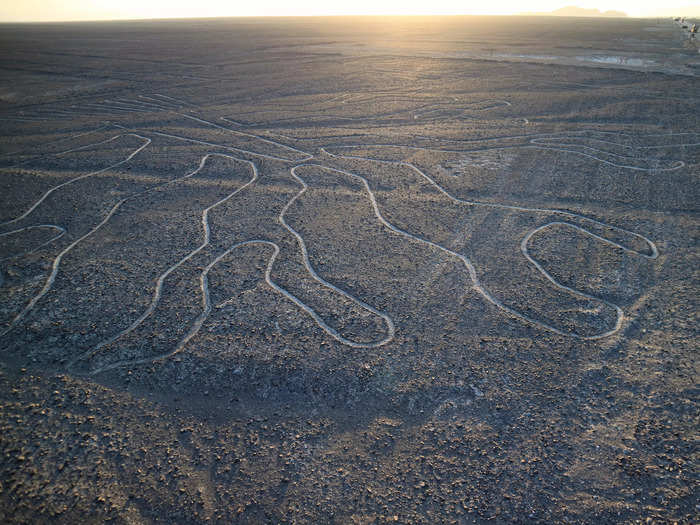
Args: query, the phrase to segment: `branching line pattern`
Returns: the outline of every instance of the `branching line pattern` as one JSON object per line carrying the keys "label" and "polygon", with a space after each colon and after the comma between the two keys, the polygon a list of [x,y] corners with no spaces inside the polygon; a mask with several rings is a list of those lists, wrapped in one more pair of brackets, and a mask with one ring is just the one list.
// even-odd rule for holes
{"label": "branching line pattern", "polygon": [[[645,138],[671,139],[682,136],[686,142],[638,146],[607,140],[607,136],[628,137],[623,133],[586,130],[545,134],[527,134],[467,140],[443,139],[435,137],[414,137],[423,140],[463,145],[465,149],[450,149],[392,144],[327,145],[318,149],[317,155],[271,139],[238,129],[233,129],[184,112],[189,103],[165,94],[153,93],[134,98],[120,97],[81,105],[79,109],[99,114],[123,116],[141,112],[168,111],[186,119],[284,151],[282,155],[263,153],[156,130],[129,130],[118,124],[110,124],[126,131],[101,142],[71,149],[55,154],[60,155],[110,143],[122,137],[132,136],[144,142],[124,159],[105,168],[76,177],[50,188],[17,217],[0,224],[9,226],[28,217],[55,192],[80,180],[101,174],[127,163],[151,144],[150,135],[226,150],[246,157],[281,162],[301,189],[286,201],[277,216],[277,221],[295,240],[306,271],[317,283],[383,321],[386,331],[381,339],[369,342],[356,341],[346,337],[333,327],[313,308],[273,280],[272,273],[280,252],[280,245],[269,239],[254,238],[238,242],[210,259],[199,275],[202,310],[180,340],[168,351],[153,357],[119,360],[91,369],[89,373],[93,375],[122,367],[140,365],[166,359],[182,351],[198,333],[214,308],[223,308],[235,302],[234,297],[213,306],[209,286],[209,273],[217,264],[240,248],[247,246],[271,247],[264,278],[267,285],[305,312],[325,334],[342,344],[354,348],[377,348],[388,344],[395,338],[396,328],[391,316],[321,277],[313,267],[304,238],[286,220],[291,207],[309,190],[302,171],[310,168],[322,170],[360,182],[378,222],[392,234],[439,251],[461,262],[470,278],[472,288],[485,300],[513,318],[558,335],[584,340],[596,340],[614,335],[622,328],[625,316],[621,307],[604,299],[562,284],[528,250],[534,235],[556,226],[569,228],[630,254],[652,260],[659,256],[657,245],[645,236],[568,211],[464,200],[453,195],[417,165],[406,161],[340,153],[349,150],[401,150],[464,154],[478,151],[509,150],[518,148],[554,151],[576,155],[617,168],[647,172],[675,171],[685,166],[683,160],[661,167],[634,166],[628,159],[639,158],[634,154],[644,150],[700,146],[697,133],[649,134]],[[454,204],[554,216],[561,220],[551,220],[528,231],[521,240],[519,248],[524,258],[555,288],[574,296],[606,305],[617,313],[615,322],[607,329],[591,335],[565,330],[521,312],[496,297],[481,283],[476,266],[468,257],[428,239],[400,228],[386,219],[368,179],[358,173],[322,164],[324,159],[357,160],[408,169]],[[182,176],[123,198],[106,211],[100,222],[62,249],[53,260],[50,272],[41,288],[12,320],[0,336],[5,336],[22,322],[33,308],[53,287],[63,258],[78,245],[93,235],[109,221],[127,201],[197,175],[212,157],[221,157],[249,165],[251,179],[201,211],[202,237],[200,244],[160,274],[156,280],[149,305],[129,326],[106,338],[71,360],[67,368],[75,371],[79,362],[92,359],[98,353],[131,334],[157,311],[168,276],[211,247],[210,213],[258,181],[260,177],[257,161],[221,153],[206,153],[195,169]],[[415,118],[440,118],[446,111],[455,117],[453,109],[440,103],[425,103],[412,110],[387,111],[369,118],[329,116],[349,120],[374,120],[412,112]],[[0,259],[2,261],[31,254],[64,236],[67,232],[63,227],[52,224],[36,224],[1,233],[0,237],[8,237],[32,230],[48,229],[57,233],[31,250]],[[594,232],[597,227],[643,242],[649,251],[643,252]],[[482,101],[485,107],[463,106],[456,107],[458,116],[468,111],[484,111],[513,105],[505,100]],[[340,105],[364,100],[362,94],[333,96],[323,103]],[[594,147],[590,144],[619,148],[631,154],[627,155]],[[227,117],[220,117],[221,121],[240,127],[246,125]],[[71,116],[70,111],[56,109],[56,115]],[[18,116],[32,122],[40,116]],[[289,141],[306,140],[278,135]],[[523,141],[519,144],[501,144],[513,140]]]}

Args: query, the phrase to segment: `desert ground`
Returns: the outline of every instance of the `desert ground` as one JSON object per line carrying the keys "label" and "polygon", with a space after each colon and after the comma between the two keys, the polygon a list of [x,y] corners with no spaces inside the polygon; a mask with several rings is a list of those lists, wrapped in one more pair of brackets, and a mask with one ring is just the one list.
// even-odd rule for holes
{"label": "desert ground", "polygon": [[4,523],[245,524],[698,523],[698,299],[700,211],[700,53],[670,19],[558,19],[531,17],[454,17],[444,18],[215,19],[1,26],[0,35],[0,520]]}

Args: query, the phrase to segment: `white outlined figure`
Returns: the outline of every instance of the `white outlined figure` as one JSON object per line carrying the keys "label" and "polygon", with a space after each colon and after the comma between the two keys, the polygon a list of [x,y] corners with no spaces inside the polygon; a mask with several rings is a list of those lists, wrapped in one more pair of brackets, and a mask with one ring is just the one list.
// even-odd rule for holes
{"label": "white outlined figure", "polygon": [[[553,151],[620,169],[654,173],[683,169],[683,161],[646,157],[645,152],[700,145],[697,134],[673,134],[642,137],[643,145],[627,143],[625,134],[588,131],[517,135],[470,140],[454,140],[416,136],[416,145],[371,143],[330,145],[314,148],[315,154],[273,138],[242,130],[241,122],[222,116],[216,123],[182,111],[186,103],[166,95],[152,94],[135,98],[113,97],[94,110],[109,111],[112,117],[140,112],[167,111],[261,147],[248,149],[164,129],[150,130],[129,129],[99,144],[106,144],[128,135],[144,142],[126,158],[101,170],[87,173],[52,187],[16,217],[0,225],[0,236],[9,237],[40,229],[54,232],[50,238],[11,257],[21,258],[60,239],[68,232],[59,224],[24,224],[56,192],[70,190],[72,184],[125,164],[150,145],[153,136],[212,150],[199,158],[198,166],[184,175],[121,199],[103,214],[102,220],[68,245],[56,256],[43,287],[0,334],[0,338],[8,336],[52,289],[63,258],[77,246],[91,238],[125,207],[158,188],[166,190],[176,183],[197,176],[212,159],[225,159],[248,166],[250,179],[201,210],[201,238],[196,247],[157,275],[149,303],[132,322],[70,359],[69,369],[97,374],[120,367],[136,366],[168,358],[184,350],[216,308],[223,308],[234,299],[213,305],[209,285],[209,273],[227,258],[235,258],[238,248],[255,247],[269,253],[264,279],[268,286],[303,312],[330,338],[353,349],[376,348],[391,343],[397,332],[391,315],[348,293],[320,275],[311,262],[305,239],[287,220],[288,211],[309,189],[304,170],[321,170],[359,182],[379,224],[408,243],[417,243],[460,261],[470,279],[475,292],[506,315],[543,330],[563,336],[587,340],[601,339],[619,333],[626,318],[620,305],[559,282],[531,252],[532,240],[552,227],[566,228],[635,257],[653,260],[659,255],[655,243],[645,236],[568,211],[475,201],[457,198],[417,165],[401,159],[406,151],[464,153],[493,150],[530,149]],[[458,210],[480,209],[501,213],[522,214],[531,225],[514,245],[520,257],[559,293],[601,305],[615,314],[605,329],[580,331],[559,326],[519,309],[484,283],[479,261],[470,255],[411,229],[410,218],[402,217],[400,225],[387,218],[387,205],[377,193],[374,181],[353,167],[343,167],[355,161],[371,164],[381,173],[382,166],[400,170],[437,193],[444,202]],[[213,244],[209,214],[230,204],[260,181],[259,163],[272,163],[287,174],[300,189],[287,199],[266,227],[270,230],[253,236],[243,232],[228,236],[229,244]],[[191,274],[196,267],[200,309],[174,345],[156,355],[122,358],[117,350],[121,342],[146,330],[164,307],[162,298],[173,276],[186,268]],[[283,285],[274,272],[281,262],[290,257],[290,238],[305,272],[316,285],[380,321],[384,335],[367,342],[343,334],[306,300]],[[484,111],[511,106],[509,101],[495,100],[472,104],[426,103],[414,110],[388,111],[367,119],[404,119],[408,113],[423,120],[457,118],[466,111]],[[325,102],[324,111],[373,100],[341,95]],[[295,144],[302,140],[287,136],[283,140]],[[289,238],[285,243],[278,242],[280,231]],[[363,117],[340,117],[357,121]]]}

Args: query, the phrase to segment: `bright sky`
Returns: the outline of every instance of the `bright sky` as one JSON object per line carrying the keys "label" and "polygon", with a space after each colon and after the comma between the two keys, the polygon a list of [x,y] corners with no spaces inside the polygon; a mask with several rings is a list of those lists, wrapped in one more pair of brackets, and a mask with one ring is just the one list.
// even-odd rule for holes
{"label": "bright sky", "polygon": [[289,16],[363,14],[512,14],[523,12],[549,11],[568,5],[605,10],[621,10],[632,16],[672,15],[672,10],[678,8],[678,14],[683,14],[683,6],[700,9],[700,0],[667,0],[661,3],[663,14],[660,10],[658,0],[496,0],[474,2],[459,0],[353,0],[342,2],[329,0],[5,0],[0,0],[0,21],[40,21],[194,17],[235,16]]}

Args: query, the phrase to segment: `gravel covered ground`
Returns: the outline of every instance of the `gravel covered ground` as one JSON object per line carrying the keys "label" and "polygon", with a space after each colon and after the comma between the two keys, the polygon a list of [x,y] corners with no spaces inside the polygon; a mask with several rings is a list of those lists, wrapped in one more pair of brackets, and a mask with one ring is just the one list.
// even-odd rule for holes
{"label": "gravel covered ground", "polygon": [[700,140],[700,54],[669,19],[446,18],[238,19],[1,26],[0,38],[0,262],[0,520],[4,523],[695,523],[698,516],[698,267]]}

